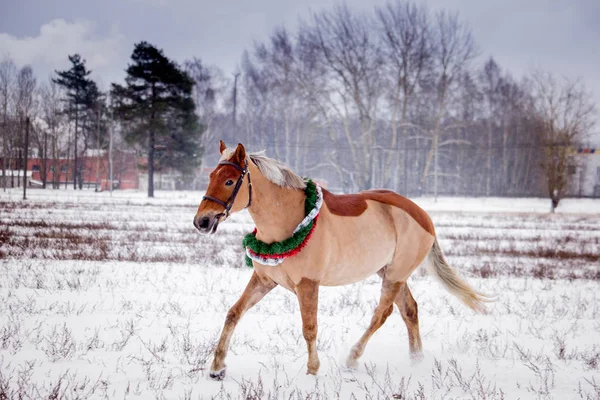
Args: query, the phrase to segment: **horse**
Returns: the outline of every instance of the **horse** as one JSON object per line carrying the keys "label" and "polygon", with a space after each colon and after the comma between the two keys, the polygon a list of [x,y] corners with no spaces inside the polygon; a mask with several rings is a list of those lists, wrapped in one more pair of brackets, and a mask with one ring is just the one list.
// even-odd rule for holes
{"label": "horse", "polygon": [[[408,199],[390,190],[370,190],[352,194],[336,195],[318,186],[319,210],[301,247],[286,256],[255,254],[246,247],[246,254],[252,257],[253,274],[240,298],[228,311],[208,375],[215,380],[222,380],[226,373],[225,360],[233,332],[241,317],[276,286],[282,286],[297,296],[301,313],[303,335],[308,349],[307,374],[317,375],[320,363],[316,348],[319,287],[346,285],[358,282],[376,273],[382,278],[381,294],[368,328],[352,348],[346,360],[346,366],[355,368],[370,338],[383,324],[397,306],[407,327],[410,357],[416,361],[422,359],[422,345],[419,329],[418,308],[406,281],[416,268],[427,258],[433,273],[448,291],[476,312],[485,311],[485,305],[491,298],[473,289],[447,262],[440,248],[431,218],[424,210]],[[299,227],[309,217],[306,207],[308,183],[279,161],[267,157],[262,153],[247,153],[243,145],[239,143],[236,148],[227,148],[224,142],[220,141],[220,161],[210,174],[208,187],[194,218],[194,225],[201,233],[214,234],[219,226],[230,214],[247,209],[256,226],[254,239],[268,246],[274,243],[283,243],[296,235]]]}

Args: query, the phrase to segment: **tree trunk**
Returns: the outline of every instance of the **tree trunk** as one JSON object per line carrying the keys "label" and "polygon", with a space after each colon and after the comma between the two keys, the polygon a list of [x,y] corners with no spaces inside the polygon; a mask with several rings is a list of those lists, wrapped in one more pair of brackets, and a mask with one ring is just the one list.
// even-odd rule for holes
{"label": "tree trunk", "polygon": [[439,156],[439,145],[438,141],[440,135],[436,134],[433,139],[434,157],[434,198],[435,202],[437,202],[438,196],[438,190]]}
{"label": "tree trunk", "polygon": [[6,192],[6,174],[7,152],[7,148],[8,148],[6,143],[8,135],[6,133],[6,116],[3,125],[3,149],[2,156],[3,154],[2,161],[2,177],[3,191]]}
{"label": "tree trunk", "polygon": [[553,193],[550,194],[551,200],[551,212],[554,213],[556,208],[557,208],[560,201],[560,198]]}
{"label": "tree trunk", "polygon": [[[18,141],[18,153],[16,162],[16,166],[15,170],[17,171],[23,168],[22,163],[23,162],[22,157],[23,157],[22,150],[24,144],[23,143],[23,122],[21,118],[19,120]],[[17,175],[17,187],[20,187],[21,181]]]}
{"label": "tree trunk", "polygon": [[486,196],[488,197],[490,196],[491,182],[491,175],[492,171],[491,167],[492,153],[492,125],[490,120],[488,120],[488,147],[487,166],[486,189]]}
{"label": "tree trunk", "polygon": [[150,107],[151,107],[150,124],[148,146],[148,197],[154,197],[154,167],[155,145],[155,132],[154,130],[155,116],[156,118],[154,109],[156,105],[155,103],[156,95],[156,90],[155,85],[153,82],[151,95],[152,101]]}
{"label": "tree trunk", "polygon": [[52,184],[53,189],[58,189],[60,188],[60,184],[59,180],[60,172],[57,176],[57,167],[58,169],[57,160],[57,153],[56,149],[57,145],[56,142],[57,140],[55,135],[53,135],[52,140],[52,149],[53,165],[52,178],[53,186]]}
{"label": "tree trunk", "polygon": [[509,181],[508,176],[508,152],[507,148],[508,136],[508,130],[506,118],[504,118],[503,129],[503,147],[502,151],[503,173],[503,185],[502,190],[504,195],[506,195],[508,190],[507,191]]}
{"label": "tree trunk", "polygon": [[[69,188],[68,187],[69,164],[69,160],[71,143],[71,138],[70,131],[69,134],[69,138],[67,142],[67,153],[65,167],[66,165],[65,172],[65,189]],[[69,119],[69,131],[71,130],[71,122]],[[62,166],[61,168],[61,174],[62,172]]]}
{"label": "tree trunk", "polygon": [[8,97],[6,91],[4,95],[3,114],[3,122],[2,137],[3,147],[2,168],[3,190],[6,193],[7,176],[6,178],[6,169],[7,161],[11,158],[7,156],[8,150],[8,146],[7,142],[9,136],[7,132],[8,128],[7,127],[7,107]]}
{"label": "tree trunk", "polygon": [[149,134],[148,160],[148,197],[154,197],[154,166],[155,144],[155,136],[154,131],[151,127]]}
{"label": "tree trunk", "polygon": [[99,179],[100,157],[100,108],[98,105],[97,122],[97,140],[96,159],[97,157],[96,164],[96,174],[95,191],[97,192],[99,189]]}
{"label": "tree trunk", "polygon": [[42,158],[43,156],[42,163],[42,172],[43,170],[42,179],[42,186],[45,190],[46,189],[47,179],[47,131],[48,130],[44,129],[43,137],[43,141]]}
{"label": "tree trunk", "polygon": [[73,187],[75,191],[77,188],[78,162],[77,153],[77,148],[78,120],[78,106],[76,103],[75,118],[75,122],[74,143],[74,150],[73,154],[74,156],[73,181]]}
{"label": "tree trunk", "polygon": [[25,133],[24,148],[24,153],[23,158],[24,156],[23,173],[24,173],[23,180],[23,200],[26,200],[27,176],[28,151],[29,139],[29,129],[30,121],[28,116],[26,119]]}

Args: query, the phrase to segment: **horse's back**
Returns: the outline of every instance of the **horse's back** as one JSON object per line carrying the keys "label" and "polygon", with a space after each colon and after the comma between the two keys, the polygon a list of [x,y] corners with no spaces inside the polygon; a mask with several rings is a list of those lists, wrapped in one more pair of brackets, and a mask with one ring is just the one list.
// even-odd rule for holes
{"label": "horse's back", "polygon": [[369,190],[358,193],[367,199],[390,205],[403,210],[412,218],[427,232],[433,236],[435,236],[435,231],[432,220],[427,213],[415,203],[408,199],[390,190],[377,189],[375,190]]}
{"label": "horse's back", "polygon": [[331,255],[331,263],[327,268],[322,285],[336,285],[352,283],[363,279],[387,265],[398,265],[398,268],[388,268],[389,272],[405,280],[427,254],[433,242],[434,228],[429,216],[413,202],[393,192],[385,190],[375,190],[346,195],[335,195],[324,190],[324,200],[327,210],[326,214],[328,236],[338,245],[331,247],[340,250]]}

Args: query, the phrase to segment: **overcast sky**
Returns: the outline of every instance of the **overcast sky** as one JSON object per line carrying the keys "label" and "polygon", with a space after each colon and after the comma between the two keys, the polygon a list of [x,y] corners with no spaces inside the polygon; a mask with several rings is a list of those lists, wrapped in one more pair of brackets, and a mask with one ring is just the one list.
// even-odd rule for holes
{"label": "overcast sky", "polygon": [[[38,75],[47,75],[55,69],[68,69],[67,55],[78,52],[86,59],[101,87],[106,89],[111,81],[122,79],[134,43],[144,39],[164,49],[166,55],[180,62],[195,55],[206,63],[218,65],[226,72],[234,72],[242,53],[255,40],[264,40],[278,24],[294,28],[300,18],[333,5],[336,0],[260,0],[244,1],[212,0],[0,0],[0,55],[9,54],[19,65],[32,64]],[[431,0],[426,3],[434,10],[445,8],[459,13],[471,26],[482,55],[475,62],[480,64],[491,55],[517,78],[537,67],[572,78],[581,78],[600,103],[600,0],[512,0],[492,1],[470,0]],[[371,10],[373,4],[383,4],[385,0],[347,0],[352,8]]]}

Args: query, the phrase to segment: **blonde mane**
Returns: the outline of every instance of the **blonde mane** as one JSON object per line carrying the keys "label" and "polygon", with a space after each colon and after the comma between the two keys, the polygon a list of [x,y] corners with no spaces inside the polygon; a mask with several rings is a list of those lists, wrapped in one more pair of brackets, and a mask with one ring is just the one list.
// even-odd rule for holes
{"label": "blonde mane", "polygon": [[[264,151],[252,153],[247,153],[247,160],[253,162],[262,174],[271,182],[281,187],[284,187],[296,189],[304,189],[306,185],[305,181],[298,175],[290,170],[286,165],[279,161],[266,156]],[[224,150],[221,160],[229,160],[232,156],[235,149],[228,148]]]}

